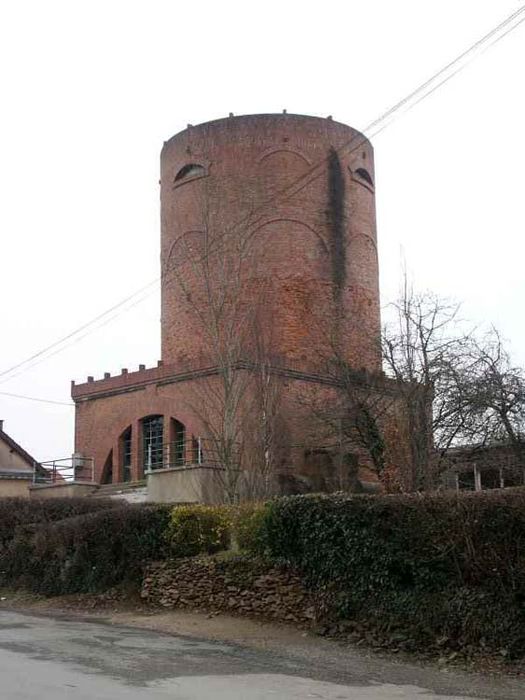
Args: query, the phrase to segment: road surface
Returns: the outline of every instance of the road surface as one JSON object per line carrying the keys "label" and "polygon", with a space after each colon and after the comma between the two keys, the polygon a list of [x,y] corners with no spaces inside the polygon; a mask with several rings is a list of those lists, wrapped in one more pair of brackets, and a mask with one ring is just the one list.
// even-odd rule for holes
{"label": "road surface", "polygon": [[464,700],[471,697],[511,700],[525,697],[525,685],[516,680],[487,680],[474,676],[452,674],[374,659],[348,650],[341,663],[341,651],[334,653],[334,663],[316,657],[311,661],[291,653],[279,654],[228,644],[103,623],[26,614],[0,610],[0,700],[167,700],[305,700],[309,698],[321,700]]}

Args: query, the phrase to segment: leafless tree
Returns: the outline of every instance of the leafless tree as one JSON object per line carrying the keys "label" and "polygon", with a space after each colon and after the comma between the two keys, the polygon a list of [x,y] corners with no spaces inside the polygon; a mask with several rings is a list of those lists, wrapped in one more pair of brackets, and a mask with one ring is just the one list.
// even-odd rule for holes
{"label": "leafless tree", "polygon": [[469,370],[465,378],[465,390],[469,407],[473,420],[473,443],[484,446],[491,443],[504,443],[510,445],[522,461],[525,444],[525,374],[523,368],[514,365],[498,330],[493,327],[482,339],[472,337],[469,344]]}
{"label": "leafless tree", "polygon": [[253,274],[257,261],[258,247],[251,232],[250,219],[247,215],[240,226],[230,227],[222,221],[220,215],[206,210],[206,196],[203,201],[203,224],[199,230],[190,232],[179,239],[172,255],[177,262],[166,273],[179,292],[178,298],[185,300],[185,313],[190,317],[206,348],[206,357],[200,361],[211,370],[192,383],[188,403],[203,427],[206,441],[204,458],[214,462],[216,477],[221,483],[227,502],[234,503],[244,496],[266,495],[270,491],[271,473],[274,467],[276,450],[275,420],[278,409],[278,385],[272,373],[263,315],[267,282]]}
{"label": "leafless tree", "polygon": [[431,293],[416,294],[408,284],[405,276],[402,297],[390,307],[394,310],[394,321],[383,330],[383,356],[386,374],[395,380],[401,407],[399,417],[403,424],[404,439],[407,446],[406,465],[402,477],[404,489],[412,490],[428,489],[434,485],[448,449],[471,433],[473,420],[465,381],[472,361],[469,355],[472,333],[464,331],[458,317],[459,305],[442,299]]}
{"label": "leafless tree", "polygon": [[246,448],[245,452],[246,464],[245,473],[246,497],[250,500],[259,500],[267,498],[275,492],[276,485],[275,479],[283,454],[283,432],[281,422],[281,408],[283,383],[272,365],[270,337],[271,329],[270,325],[261,321],[260,316],[256,316],[253,331],[253,351],[250,364],[251,368],[250,403],[244,421],[245,440]]}

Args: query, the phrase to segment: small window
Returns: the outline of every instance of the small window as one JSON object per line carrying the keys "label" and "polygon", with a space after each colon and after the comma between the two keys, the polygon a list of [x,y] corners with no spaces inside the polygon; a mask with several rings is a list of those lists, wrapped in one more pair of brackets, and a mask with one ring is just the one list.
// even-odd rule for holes
{"label": "small window", "polygon": [[373,187],[373,181],[370,175],[366,169],[362,168],[358,168],[355,170],[355,174],[357,175],[363,180]]}
{"label": "small window", "polygon": [[186,179],[205,175],[205,168],[201,165],[192,163],[186,165],[181,168],[175,177],[174,182],[179,182]]}

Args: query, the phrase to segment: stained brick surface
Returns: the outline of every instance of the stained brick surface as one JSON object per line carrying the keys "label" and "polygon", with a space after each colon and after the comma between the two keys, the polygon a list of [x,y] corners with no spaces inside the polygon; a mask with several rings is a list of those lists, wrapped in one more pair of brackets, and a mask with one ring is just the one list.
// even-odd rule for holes
{"label": "stained brick surface", "polygon": [[[171,417],[184,423],[188,436],[204,433],[194,383],[199,381],[191,372],[215,365],[210,325],[210,303],[202,262],[207,260],[211,286],[223,293],[231,317],[221,320],[220,336],[231,321],[250,353],[258,341],[264,337],[265,352],[296,371],[307,371],[338,349],[354,367],[379,373],[381,365],[379,345],[380,326],[374,188],[356,172],[364,168],[374,182],[373,149],[367,140],[352,128],[328,119],[284,114],[231,117],[187,128],[164,144],[161,156],[161,250],[162,298],[161,305],[162,365],[72,386],[72,395],[77,404],[75,450],[94,457],[98,480],[112,455],[113,481],[122,479],[122,432],[133,426],[133,477],[139,479],[140,419],[151,414],[165,415],[165,435],[169,435]],[[291,445],[306,440],[308,417],[294,400],[302,379],[283,379],[283,428]],[[290,448],[288,469],[301,469],[301,449]]]}

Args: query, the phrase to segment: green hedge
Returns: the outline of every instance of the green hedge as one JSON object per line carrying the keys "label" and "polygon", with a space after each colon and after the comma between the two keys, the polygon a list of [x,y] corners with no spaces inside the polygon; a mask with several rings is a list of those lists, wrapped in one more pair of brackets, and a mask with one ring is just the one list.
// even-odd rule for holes
{"label": "green hedge", "polygon": [[268,504],[262,503],[250,503],[246,504],[242,504],[232,509],[231,522],[232,539],[233,539],[237,548],[242,551],[251,553],[259,556],[264,554],[266,548],[264,524],[267,516]]}
{"label": "green hedge", "polygon": [[10,568],[5,572],[9,582],[19,584],[35,592],[47,595],[102,591],[126,581],[140,583],[144,568],[149,561],[164,558],[167,554],[167,544],[164,536],[169,520],[171,509],[167,506],[138,506],[120,506],[66,519],[34,528],[20,528],[9,549]]}
{"label": "green hedge", "polygon": [[199,554],[211,554],[228,549],[230,542],[231,514],[230,509],[225,506],[207,506],[195,504],[197,505],[179,506],[173,508],[166,532],[166,539],[169,544],[171,556],[176,557],[182,557],[195,556]]}
{"label": "green hedge", "polygon": [[110,499],[71,498],[43,499],[6,498],[0,498],[0,557],[2,550],[14,536],[17,527],[33,524],[47,523],[78,515],[105,510],[115,507],[115,501]]}
{"label": "green hedge", "polygon": [[277,499],[269,505],[259,538],[271,558],[301,568],[309,584],[318,591],[327,612],[336,618],[359,619],[385,631],[404,630],[415,644],[432,643],[438,637],[448,638],[458,645],[473,644],[520,654],[525,651],[525,490],[477,494],[418,496],[300,496]]}

